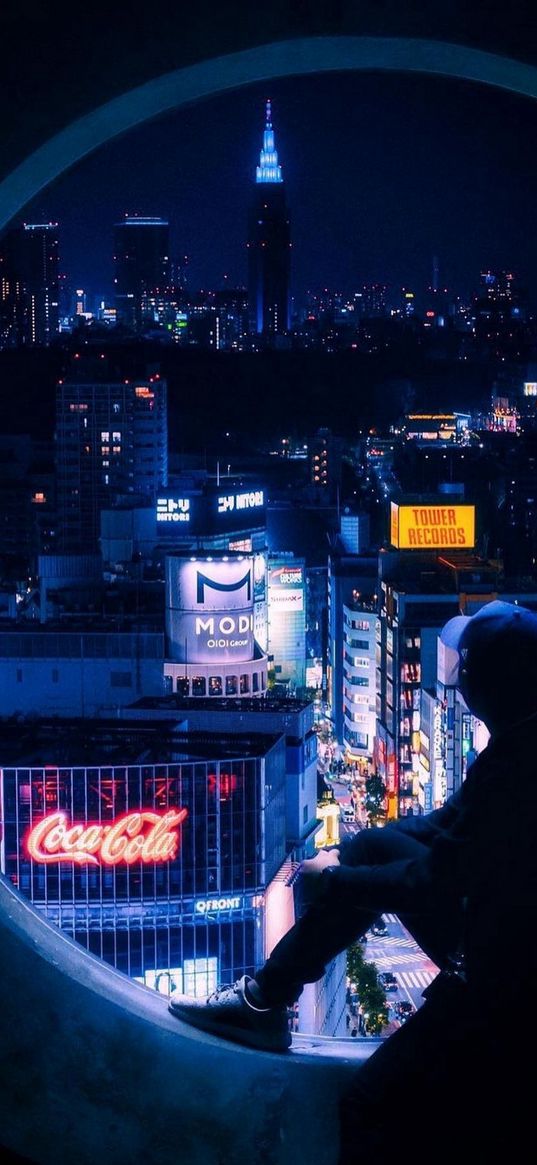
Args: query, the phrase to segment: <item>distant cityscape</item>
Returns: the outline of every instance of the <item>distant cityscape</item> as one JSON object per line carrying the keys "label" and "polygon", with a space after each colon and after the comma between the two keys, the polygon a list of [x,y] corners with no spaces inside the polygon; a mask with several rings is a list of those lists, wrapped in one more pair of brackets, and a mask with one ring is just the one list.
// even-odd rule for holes
{"label": "distant cityscape", "polygon": [[394,287],[386,281],[359,283],[352,293],[322,286],[292,298],[292,219],[273,129],[271,101],[266,102],[265,127],[245,234],[248,275],[247,286],[226,286],[201,290],[189,286],[189,257],[170,255],[170,221],[158,216],[126,215],[114,228],[114,297],[91,295],[61,270],[61,224],[54,222],[26,222],[7,231],[0,243],[0,350],[51,345],[66,336],[138,336],[166,344],[220,351],[260,351],[272,346],[283,350],[357,351],[374,355],[398,343],[403,333],[407,340],[461,360],[477,358],[519,360],[529,357],[537,342],[537,320],[529,305],[528,290],[513,271],[488,269],[476,273],[474,293],[465,298],[443,286],[438,258],[431,254],[428,287]]}
{"label": "distant cityscape", "polygon": [[[191,291],[186,260],[170,257],[168,221],[129,215],[115,227],[115,297],[96,303],[61,275],[61,226],[52,222],[16,225],[0,241],[0,362],[6,418],[0,444],[0,805],[2,809],[2,872],[47,918],[118,969],[165,994],[175,987],[202,996],[219,984],[255,972],[289,922],[293,880],[300,861],[351,832],[439,807],[460,787],[488,735],[449,678],[438,637],[445,621],[501,597],[537,611],[537,322],[518,277],[507,269],[476,272],[476,295],[466,304],[443,289],[436,259],[427,289],[359,285],[352,296],[319,289],[298,305],[291,300],[292,224],[268,101],[247,233],[248,287]],[[307,986],[293,1021],[299,1031],[344,1036],[350,1017],[345,957],[339,957],[320,984]],[[195,412],[199,439],[184,434]],[[374,385],[378,386],[378,418],[371,413]]]}

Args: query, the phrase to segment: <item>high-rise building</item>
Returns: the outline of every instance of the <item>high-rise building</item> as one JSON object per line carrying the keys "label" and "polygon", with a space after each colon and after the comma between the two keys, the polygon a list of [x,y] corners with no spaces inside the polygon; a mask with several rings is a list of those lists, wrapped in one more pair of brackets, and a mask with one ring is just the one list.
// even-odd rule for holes
{"label": "high-rise building", "polygon": [[100,513],[126,497],[144,499],[155,506],[158,492],[167,482],[167,384],[157,375],[148,379],[137,379],[116,383],[61,381],[57,386],[56,409],[56,462],[58,509],[58,546],[63,552],[94,551],[99,545]]}
{"label": "high-rise building", "polygon": [[320,496],[336,498],[338,488],[341,482],[341,462],[342,444],[341,439],[335,436],[330,429],[324,427],[317,430],[315,435],[308,441],[308,451],[310,463],[310,480]]}
{"label": "high-rise building", "polygon": [[250,214],[248,247],[249,255],[249,308],[251,333],[269,338],[286,333],[289,328],[290,229],[282,171],[279,164],[272,123],[271,101],[266,102],[266,119],[259,165],[256,169],[256,178]]}
{"label": "high-rise building", "polygon": [[166,293],[170,279],[169,238],[169,222],[158,217],[125,216],[124,221],[116,224],[114,233],[115,295],[117,314],[117,322],[138,330],[152,321],[150,301]]}
{"label": "high-rise building", "polygon": [[49,222],[32,224],[28,223],[9,231],[3,242],[0,263],[0,347],[33,346],[47,346],[59,330],[59,248],[58,223]]}
{"label": "high-rise building", "polygon": [[268,591],[268,649],[276,684],[283,685],[292,692],[305,686],[306,646],[305,575],[305,560],[287,552],[269,558]]}

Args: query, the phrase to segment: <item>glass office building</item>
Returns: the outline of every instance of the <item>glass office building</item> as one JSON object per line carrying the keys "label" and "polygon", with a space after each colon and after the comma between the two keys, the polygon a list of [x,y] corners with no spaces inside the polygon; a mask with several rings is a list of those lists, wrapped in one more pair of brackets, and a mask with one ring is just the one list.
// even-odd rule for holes
{"label": "glass office building", "polygon": [[[63,722],[44,733],[39,748],[16,745],[10,728],[2,729],[2,871],[37,908],[89,950],[122,971],[164,992],[175,987],[202,996],[216,985],[252,972],[264,958],[265,890],[285,858],[285,743],[283,737],[261,735],[242,737],[172,732],[169,725],[96,727],[90,740],[87,725],[80,721],[80,738],[62,747],[62,754],[89,752],[85,763],[43,763],[55,753]],[[30,755],[37,752],[42,758],[38,765]]]}

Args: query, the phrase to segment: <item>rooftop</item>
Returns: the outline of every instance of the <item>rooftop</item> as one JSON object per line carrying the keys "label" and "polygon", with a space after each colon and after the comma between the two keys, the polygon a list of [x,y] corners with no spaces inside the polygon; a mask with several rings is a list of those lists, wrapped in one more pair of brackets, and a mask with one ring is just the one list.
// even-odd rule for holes
{"label": "rooftop", "polygon": [[142,722],[56,718],[31,722],[0,721],[0,764],[5,767],[74,766],[168,763],[198,759],[207,760],[251,758],[264,756],[280,738],[278,734],[252,734],[185,732],[168,720],[154,720]]}
{"label": "rooftop", "polygon": [[236,713],[289,714],[300,712],[309,707],[312,702],[308,700],[284,697],[241,698],[211,697],[202,698],[192,697],[184,697],[174,694],[163,696],[144,697],[133,703],[129,708],[138,709],[190,712],[198,710]]}

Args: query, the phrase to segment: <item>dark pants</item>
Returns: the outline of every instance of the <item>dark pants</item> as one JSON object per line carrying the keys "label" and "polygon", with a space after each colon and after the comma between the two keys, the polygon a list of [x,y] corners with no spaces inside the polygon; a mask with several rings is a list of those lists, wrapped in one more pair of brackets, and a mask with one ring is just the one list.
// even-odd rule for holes
{"label": "dark pants", "polygon": [[[288,933],[280,940],[262,969],[256,972],[256,979],[269,1005],[292,1005],[298,998],[305,983],[315,982],[322,977],[329,962],[368,930],[379,913],[360,907],[354,908],[331,901],[329,905],[322,903],[308,907]],[[389,827],[382,829],[362,830],[340,847],[340,864],[352,866],[385,864],[395,860],[419,858],[428,852],[422,843]],[[435,914],[401,916],[401,920],[424,951],[440,966],[444,965],[447,955],[455,949],[458,938],[459,918],[442,916]]]}
{"label": "dark pants", "polygon": [[[483,1076],[483,1066],[493,1062],[492,1050],[483,1055],[485,1033],[470,1013],[465,986],[441,973],[427,990],[424,1006],[402,1027],[390,1037],[356,1073],[341,1104],[340,1117],[341,1140],[340,1165],[367,1165],[395,1158],[406,1160],[402,1150],[411,1149],[413,1165],[421,1161],[453,1161],[453,1152],[469,1148],[469,1142],[460,1142],[460,1121],[446,1128],[446,1114],[453,1103],[459,1117],[468,1097],[476,1097],[476,1080]],[[310,905],[280,942],[256,977],[269,1005],[291,1005],[299,996],[305,983],[318,981],[330,961],[364,933],[379,914],[361,907],[351,908],[334,903]],[[362,831],[341,846],[340,859],[343,865],[381,865],[397,859],[422,857],[427,850],[421,843],[392,828]],[[436,914],[401,916],[401,920],[424,951],[442,968],[459,941],[460,916],[440,908]],[[473,1152],[474,1165],[488,1159]],[[418,1128],[425,1138],[420,1142],[415,1139]],[[431,1159],[431,1139],[437,1130]],[[472,1107],[466,1114],[472,1126]],[[439,1135],[439,1113],[443,1130]]]}

